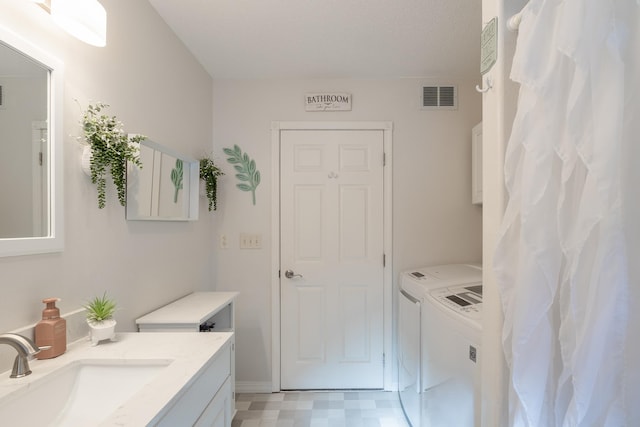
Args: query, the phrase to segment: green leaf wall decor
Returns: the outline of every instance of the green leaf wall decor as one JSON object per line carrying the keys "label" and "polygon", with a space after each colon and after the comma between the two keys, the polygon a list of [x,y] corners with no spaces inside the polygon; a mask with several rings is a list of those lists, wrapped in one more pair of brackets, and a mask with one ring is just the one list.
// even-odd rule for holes
{"label": "green leaf wall decor", "polygon": [[242,153],[242,151],[238,145],[234,145],[233,149],[229,148],[224,148],[223,151],[228,156],[227,161],[232,164],[237,172],[235,176],[241,182],[235,185],[240,190],[252,193],[252,201],[254,206],[256,202],[255,190],[260,183],[260,172],[257,170],[255,161],[249,157],[246,153]]}
{"label": "green leaf wall decor", "polygon": [[177,204],[178,200],[178,196],[179,190],[183,189],[183,161],[180,159],[176,159],[176,164],[175,168],[171,172],[171,180],[173,184],[175,189],[174,196],[174,203]]}

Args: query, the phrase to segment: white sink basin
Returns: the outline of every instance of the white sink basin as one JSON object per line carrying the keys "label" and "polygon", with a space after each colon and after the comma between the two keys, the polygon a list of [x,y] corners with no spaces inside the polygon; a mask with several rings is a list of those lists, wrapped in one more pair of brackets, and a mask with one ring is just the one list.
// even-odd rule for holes
{"label": "white sink basin", "polygon": [[0,419],[3,425],[20,426],[87,426],[99,424],[153,379],[165,368],[170,365],[171,360],[165,359],[131,360],[105,359],[81,359],[70,362],[33,381],[27,382],[28,377],[24,377],[25,386],[0,399]]}
{"label": "white sink basin", "polygon": [[67,352],[55,358],[29,362],[33,374],[20,378],[9,378],[10,370],[0,373],[0,426],[23,427],[61,426],[104,427],[138,427],[157,424],[174,412],[175,408],[199,381],[216,355],[229,347],[234,333],[176,333],[155,332],[151,333],[117,333],[117,340],[94,346],[86,338],[67,345]]}

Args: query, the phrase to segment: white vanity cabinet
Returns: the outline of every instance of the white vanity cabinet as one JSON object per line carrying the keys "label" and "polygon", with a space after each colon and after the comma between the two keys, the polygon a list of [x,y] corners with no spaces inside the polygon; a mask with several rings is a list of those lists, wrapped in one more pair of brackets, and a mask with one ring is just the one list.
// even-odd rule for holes
{"label": "white vanity cabinet", "polygon": [[[158,425],[172,426],[183,425],[206,426],[230,426],[234,412],[235,386],[235,336],[233,336],[224,357],[215,359],[214,363],[187,392],[189,397],[181,399],[175,408]],[[139,332],[201,332],[205,333],[228,332],[235,332],[235,302],[238,292],[195,292],[160,308],[136,320]],[[189,414],[201,414],[198,419],[180,418]],[[228,377],[221,376],[228,371]],[[213,390],[217,391],[211,400]],[[210,400],[202,401],[208,396]],[[184,422],[188,419],[189,423]]]}
{"label": "white vanity cabinet", "polygon": [[206,366],[203,373],[193,380],[192,384],[180,395],[176,396],[176,400],[155,426],[162,427],[188,426],[211,427],[230,427],[233,414],[233,402],[231,394],[231,372],[232,360],[231,343],[227,343]]}
{"label": "white vanity cabinet", "polygon": [[205,367],[203,372],[184,390],[167,409],[158,422],[152,425],[160,427],[191,426],[210,426],[231,427],[232,410],[231,387],[231,346],[228,342]]}

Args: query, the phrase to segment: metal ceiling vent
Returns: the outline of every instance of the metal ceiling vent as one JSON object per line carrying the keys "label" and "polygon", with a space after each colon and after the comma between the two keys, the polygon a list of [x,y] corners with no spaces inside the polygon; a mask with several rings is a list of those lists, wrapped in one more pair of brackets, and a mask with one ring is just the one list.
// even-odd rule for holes
{"label": "metal ceiling vent", "polygon": [[457,87],[452,85],[443,85],[441,86],[424,86],[422,89],[422,98],[421,109],[426,110],[457,110]]}

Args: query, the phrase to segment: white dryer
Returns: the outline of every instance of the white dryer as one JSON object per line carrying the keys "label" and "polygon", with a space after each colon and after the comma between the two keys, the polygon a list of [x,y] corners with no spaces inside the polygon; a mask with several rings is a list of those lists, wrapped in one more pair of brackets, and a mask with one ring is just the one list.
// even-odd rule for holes
{"label": "white dryer", "polygon": [[480,362],[482,288],[480,267],[464,264],[452,264],[411,270],[401,274],[399,305],[398,338],[399,394],[405,415],[413,427],[468,426],[479,426]]}

